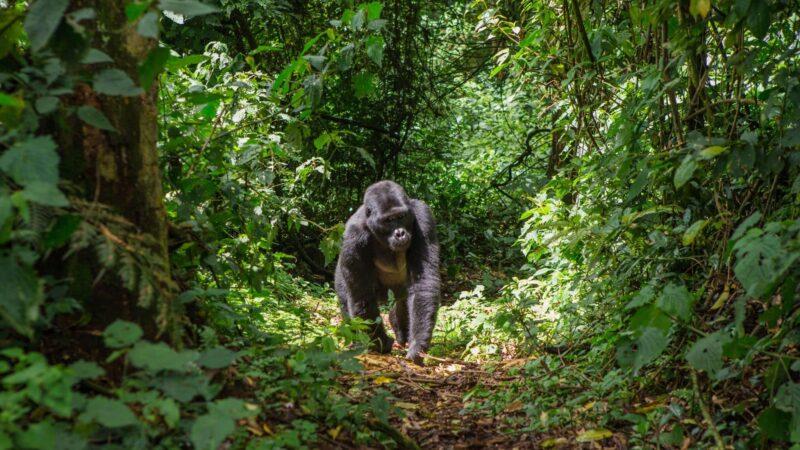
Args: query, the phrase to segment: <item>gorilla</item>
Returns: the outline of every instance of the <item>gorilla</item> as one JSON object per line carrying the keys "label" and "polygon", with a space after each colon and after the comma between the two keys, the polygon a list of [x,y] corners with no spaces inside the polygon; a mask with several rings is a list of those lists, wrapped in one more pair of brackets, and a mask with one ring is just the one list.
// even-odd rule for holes
{"label": "gorilla", "polygon": [[383,353],[391,352],[393,340],[388,336],[379,318],[379,302],[387,300],[388,290],[392,290],[396,300],[394,309],[390,312],[390,321],[398,344],[409,347],[406,357],[418,364],[422,364],[421,352],[425,352],[429,347],[438,309],[440,292],[439,261],[439,248],[433,216],[427,204],[421,200],[410,199],[400,184],[386,180],[370,185],[364,194],[363,203],[347,222],[335,273],[335,286],[344,319],[357,317],[373,321],[370,330],[373,350]]}

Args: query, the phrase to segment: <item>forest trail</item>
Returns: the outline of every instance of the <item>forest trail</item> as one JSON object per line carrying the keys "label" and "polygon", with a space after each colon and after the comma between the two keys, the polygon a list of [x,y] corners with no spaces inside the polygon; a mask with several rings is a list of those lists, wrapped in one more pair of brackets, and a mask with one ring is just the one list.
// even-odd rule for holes
{"label": "forest trail", "polygon": [[492,365],[486,365],[447,358],[427,357],[427,366],[421,367],[409,362],[400,355],[383,355],[368,353],[358,357],[364,366],[363,376],[391,392],[396,399],[393,405],[403,410],[405,417],[394,421],[392,425],[422,448],[468,449],[473,448],[503,448],[507,449],[542,448],[538,443],[542,440],[531,433],[521,433],[509,428],[504,419],[510,415],[522,414],[522,402],[512,403],[505,410],[495,414],[487,411],[470,409],[468,399],[479,389],[493,390],[503,383],[516,379],[519,375],[510,375],[509,371],[526,363],[529,359],[510,360]]}

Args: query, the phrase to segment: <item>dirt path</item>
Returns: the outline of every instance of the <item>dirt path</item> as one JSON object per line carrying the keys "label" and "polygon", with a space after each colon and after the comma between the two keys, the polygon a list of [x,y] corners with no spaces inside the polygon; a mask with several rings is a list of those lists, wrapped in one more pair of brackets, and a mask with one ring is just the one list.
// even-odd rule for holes
{"label": "dirt path", "polygon": [[514,365],[514,360],[488,369],[474,363],[447,359],[436,359],[424,367],[419,367],[396,355],[365,354],[359,358],[365,367],[365,376],[371,378],[372,382],[390,391],[396,398],[394,405],[405,412],[405,417],[391,423],[395,428],[408,436],[422,448],[451,449],[495,448],[514,449],[538,448],[534,435],[508,430],[503,417],[521,412],[511,409],[497,414],[472,412],[465,409],[465,396],[476,387],[483,387],[489,390],[503,382],[514,378],[508,374],[508,369]]}

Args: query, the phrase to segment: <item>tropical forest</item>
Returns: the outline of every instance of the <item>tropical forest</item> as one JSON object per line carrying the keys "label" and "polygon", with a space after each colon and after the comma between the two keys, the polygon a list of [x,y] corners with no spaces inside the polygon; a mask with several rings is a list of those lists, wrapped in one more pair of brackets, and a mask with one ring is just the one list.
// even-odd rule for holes
{"label": "tropical forest", "polygon": [[0,450],[189,449],[800,449],[800,0],[0,0]]}

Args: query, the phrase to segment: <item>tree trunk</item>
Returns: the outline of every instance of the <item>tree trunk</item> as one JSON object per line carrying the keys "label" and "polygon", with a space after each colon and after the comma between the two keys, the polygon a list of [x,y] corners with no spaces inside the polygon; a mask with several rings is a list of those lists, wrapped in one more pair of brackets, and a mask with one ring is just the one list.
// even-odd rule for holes
{"label": "tree trunk", "polygon": [[[129,224],[124,225],[133,232],[134,236],[118,235],[99,218],[93,223],[108,242],[157,268],[161,272],[154,277],[158,283],[170,285],[167,246],[167,225],[157,150],[157,82],[149,90],[135,97],[100,95],[87,84],[77,85],[72,101],[75,106],[90,105],[101,111],[118,132],[100,130],[77,119],[74,115],[60,123],[57,133],[62,154],[62,176],[75,184],[86,203],[86,211],[80,211],[88,223],[98,203],[110,207],[113,214],[123,217]],[[102,325],[120,318],[138,322],[148,337],[155,337],[163,331],[170,315],[169,296],[159,289],[150,297],[134,290],[149,289],[139,281],[133,289],[126,289],[119,274],[109,268],[98,283],[95,278],[108,265],[101,264],[91,248],[71,257],[65,269],[75,281],[73,289],[76,298],[81,298],[94,323]],[[124,10],[125,2],[101,0],[72,1],[72,10],[91,6],[97,13],[96,34],[91,45],[108,54],[114,61],[112,67],[126,72],[132,80],[138,80],[137,67],[157,45],[157,40],[140,37],[134,24],[128,23]],[[142,268],[137,280],[148,278],[147,268]],[[87,67],[89,77],[99,70],[94,66]]]}

